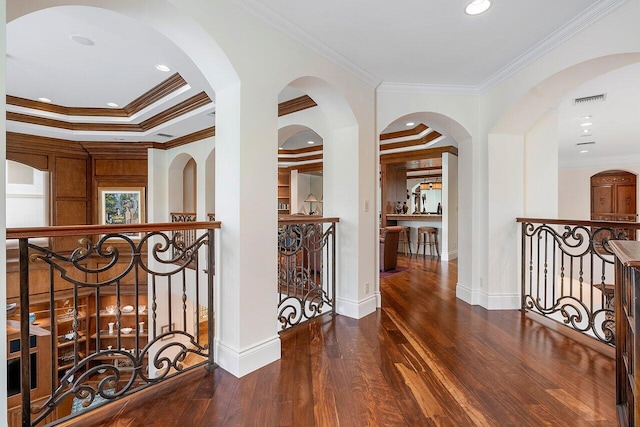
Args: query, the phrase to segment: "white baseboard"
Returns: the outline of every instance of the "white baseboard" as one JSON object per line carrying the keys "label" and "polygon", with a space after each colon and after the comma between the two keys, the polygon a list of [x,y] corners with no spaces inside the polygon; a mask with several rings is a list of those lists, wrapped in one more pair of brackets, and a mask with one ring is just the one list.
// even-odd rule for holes
{"label": "white baseboard", "polygon": [[378,290],[376,293],[375,291],[376,304],[376,308],[381,308],[381,304],[382,300],[381,294]]}
{"label": "white baseboard", "polygon": [[450,261],[458,258],[458,251],[456,250],[451,250],[453,251],[449,251],[446,253],[442,254],[441,258],[443,262],[444,261]]}
{"label": "white baseboard", "polygon": [[361,301],[354,301],[338,298],[336,298],[336,310],[338,314],[357,319],[359,319],[376,311],[378,300],[378,295],[373,295]]}
{"label": "white baseboard", "polygon": [[220,341],[216,341],[216,355],[215,362],[223,369],[235,376],[239,378],[281,358],[281,345],[280,338],[277,334],[276,336],[239,351],[227,346]]}
{"label": "white baseboard", "polygon": [[519,309],[521,304],[521,299],[520,294],[489,294],[482,292],[474,291],[458,283],[456,287],[456,297],[471,305],[478,305],[489,310],[506,310]]}

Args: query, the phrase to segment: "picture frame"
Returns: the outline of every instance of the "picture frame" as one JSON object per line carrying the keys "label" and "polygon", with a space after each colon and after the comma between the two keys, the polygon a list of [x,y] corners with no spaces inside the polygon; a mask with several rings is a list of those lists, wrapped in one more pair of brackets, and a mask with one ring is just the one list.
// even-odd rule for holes
{"label": "picture frame", "polygon": [[[126,224],[140,224],[146,222],[145,213],[146,200],[144,187],[98,187],[98,194],[99,198],[98,202],[100,217],[99,221],[101,225],[106,225],[117,224],[121,225]],[[123,233],[134,240],[139,240],[141,237],[140,233]]]}

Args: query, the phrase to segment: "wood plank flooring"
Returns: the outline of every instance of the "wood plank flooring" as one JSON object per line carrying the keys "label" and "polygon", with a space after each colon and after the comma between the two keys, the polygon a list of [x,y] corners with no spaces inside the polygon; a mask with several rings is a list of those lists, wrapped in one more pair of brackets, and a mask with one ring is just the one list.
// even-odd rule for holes
{"label": "wood plank flooring", "polygon": [[517,311],[487,311],[455,299],[456,264],[440,262],[429,257],[408,259],[402,256],[398,263],[410,269],[382,281],[383,308],[358,321],[342,316],[324,317],[282,335],[282,359],[239,380],[221,369],[195,374],[189,384],[178,385],[163,394],[122,404],[104,420],[91,425],[130,426],[420,426],[616,426],[613,360],[523,316]]}

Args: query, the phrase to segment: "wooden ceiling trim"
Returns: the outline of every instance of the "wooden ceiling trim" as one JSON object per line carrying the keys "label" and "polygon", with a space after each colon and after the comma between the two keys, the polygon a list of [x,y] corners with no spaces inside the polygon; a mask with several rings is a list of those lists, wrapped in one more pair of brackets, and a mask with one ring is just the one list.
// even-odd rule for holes
{"label": "wooden ceiling trim", "polygon": [[443,135],[436,131],[432,131],[423,137],[418,139],[393,143],[381,144],[380,149],[381,152],[390,150],[394,149],[403,148],[420,145],[423,145],[432,141],[442,136]]}
{"label": "wooden ceiling trim", "polygon": [[74,141],[54,138],[31,135],[12,132],[6,132],[7,147],[7,151],[24,153],[43,154],[49,154],[53,152],[67,154],[86,156],[87,153],[80,144]]}
{"label": "wooden ceiling trim", "polygon": [[416,136],[430,128],[421,123],[415,127],[411,129],[406,130],[380,134],[380,140],[386,140],[399,138],[403,137]]}
{"label": "wooden ceiling trim", "polygon": [[129,117],[135,114],[173,92],[188,84],[179,73],[175,74],[149,90],[122,108],[78,107],[69,107],[22,98],[10,95],[6,95],[6,103],[9,105],[22,107],[46,112],[69,116],[113,117]]}
{"label": "wooden ceiling trim", "polygon": [[380,156],[380,164],[400,163],[415,160],[421,160],[433,158],[440,158],[445,153],[450,153],[457,156],[458,154],[458,149],[453,146],[446,146],[444,147],[430,148],[419,150],[382,154]]}
{"label": "wooden ceiling trim", "polygon": [[312,98],[307,95],[303,95],[303,96],[286,101],[278,104],[278,117],[300,111],[317,106],[316,102]]}
{"label": "wooden ceiling trim", "polygon": [[13,112],[7,112],[6,117],[7,121],[12,121],[75,131],[116,132],[145,132],[169,121],[173,119],[210,103],[212,101],[204,91],[138,124],[132,123],[73,123],[61,120],[54,119]]}
{"label": "wooden ceiling trim", "polygon": [[285,154],[291,155],[302,154],[306,153],[322,151],[323,150],[323,146],[322,145],[318,145],[318,146],[307,147],[296,149],[285,149],[279,150],[278,154],[280,155]]}
{"label": "wooden ceiling trim", "polygon": [[181,137],[174,139],[163,144],[158,144],[165,150],[188,144],[197,141],[211,137],[215,137],[215,126],[203,129]]}
{"label": "wooden ceiling trim", "polygon": [[125,106],[123,110],[130,116],[140,111],[184,86],[188,84],[179,73],[175,73],[175,74],[143,94]]}
{"label": "wooden ceiling trim", "polygon": [[125,158],[130,159],[134,158],[145,159],[147,158],[147,150],[153,146],[153,143],[145,142],[80,142],[79,145],[93,157],[97,158],[112,159]]}
{"label": "wooden ceiling trim", "polygon": [[407,172],[418,172],[425,171],[442,170],[442,166],[432,166],[430,167],[425,167],[411,168],[407,168]]}
{"label": "wooden ceiling trim", "polygon": [[316,172],[323,171],[323,162],[313,162],[315,163],[310,163],[302,165],[293,165],[288,167],[289,170],[296,170],[300,173],[309,172]]}
{"label": "wooden ceiling trim", "polygon": [[427,174],[411,175],[407,175],[407,179],[415,179],[434,178],[442,178],[442,173],[438,174]]}
{"label": "wooden ceiling trim", "polygon": [[320,154],[310,155],[306,156],[294,157],[282,157],[278,156],[278,161],[280,162],[284,162],[291,163],[307,161],[312,160],[321,160],[323,159],[323,155],[322,153]]}

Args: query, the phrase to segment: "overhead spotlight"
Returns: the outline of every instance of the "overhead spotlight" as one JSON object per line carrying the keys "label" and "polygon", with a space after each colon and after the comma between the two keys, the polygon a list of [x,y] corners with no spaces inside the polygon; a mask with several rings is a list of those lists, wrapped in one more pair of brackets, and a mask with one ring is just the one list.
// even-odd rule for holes
{"label": "overhead spotlight", "polygon": [[480,14],[484,12],[490,8],[491,4],[490,0],[475,0],[468,4],[465,9],[465,13],[469,15],[476,15]]}
{"label": "overhead spotlight", "polygon": [[414,126],[415,124],[415,122],[406,122],[405,124],[407,127]]}
{"label": "overhead spotlight", "polygon": [[45,103],[51,103],[52,101],[51,99],[44,97],[39,97],[38,100]]}
{"label": "overhead spotlight", "polygon": [[110,107],[118,107],[120,106],[116,103],[112,102],[108,102],[106,105]]}
{"label": "overhead spotlight", "polygon": [[580,126],[584,127],[586,126],[590,126],[594,124],[590,122],[585,122],[580,125]]}
{"label": "overhead spotlight", "polygon": [[168,72],[172,69],[166,65],[162,64],[158,64],[154,66],[156,67],[155,68],[160,71],[164,72]]}
{"label": "overhead spotlight", "polygon": [[315,142],[313,141],[308,141],[307,143],[311,145],[315,144]]}

